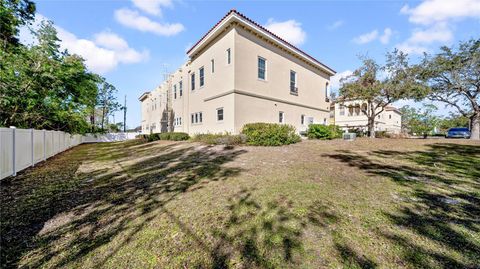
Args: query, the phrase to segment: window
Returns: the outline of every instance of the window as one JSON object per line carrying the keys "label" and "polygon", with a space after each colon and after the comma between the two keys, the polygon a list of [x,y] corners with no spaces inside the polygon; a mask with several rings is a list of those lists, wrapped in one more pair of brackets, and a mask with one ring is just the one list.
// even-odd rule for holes
{"label": "window", "polygon": [[227,54],[227,64],[230,64],[231,62],[231,49],[230,48],[226,50]]}
{"label": "window", "polygon": [[192,124],[202,123],[203,121],[203,117],[202,112],[198,112],[196,113],[192,113],[191,116],[191,120]]}
{"label": "window", "polygon": [[175,84],[174,87],[174,99],[177,99],[177,88]]}
{"label": "window", "polygon": [[179,83],[179,96],[182,97],[183,93],[183,83],[181,80]]}
{"label": "window", "polygon": [[215,71],[215,64],[214,59],[211,59],[211,73],[214,73]]}
{"label": "window", "polygon": [[284,112],[279,112],[279,123],[284,123],[285,119],[284,116]]}
{"label": "window", "polygon": [[341,104],[339,106],[339,115],[344,116],[345,114],[345,106]]}
{"label": "window", "polygon": [[327,125],[327,120],[328,119],[324,118],[323,123],[323,125]]}
{"label": "window", "polygon": [[200,81],[199,83],[200,87],[204,86],[204,67],[201,67],[199,70],[199,81]]}
{"label": "window", "polygon": [[301,125],[304,125],[305,123],[305,115],[302,114],[301,117]]}
{"label": "window", "polygon": [[393,118],[391,117],[393,116],[389,115],[389,119]]}
{"label": "window", "polygon": [[217,111],[217,121],[223,121],[224,117],[224,112],[223,108],[218,108]]}
{"label": "window", "polygon": [[295,72],[291,70],[290,73],[290,92],[293,94],[298,94],[297,81],[296,76],[296,72]]}
{"label": "window", "polygon": [[329,84],[330,83],[326,82],[325,91],[325,99],[328,103],[329,100],[328,95],[328,88]]}
{"label": "window", "polygon": [[260,57],[258,57],[258,79],[266,80],[266,60],[264,58]]}
{"label": "window", "polygon": [[195,90],[195,73],[192,73],[191,76],[191,89],[192,91]]}

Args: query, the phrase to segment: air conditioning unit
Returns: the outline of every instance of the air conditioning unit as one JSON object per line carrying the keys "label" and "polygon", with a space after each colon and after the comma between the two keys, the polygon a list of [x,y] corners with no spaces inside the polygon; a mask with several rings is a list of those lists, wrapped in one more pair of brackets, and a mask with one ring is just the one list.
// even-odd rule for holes
{"label": "air conditioning unit", "polygon": [[343,133],[343,139],[346,140],[352,141],[356,139],[356,133]]}

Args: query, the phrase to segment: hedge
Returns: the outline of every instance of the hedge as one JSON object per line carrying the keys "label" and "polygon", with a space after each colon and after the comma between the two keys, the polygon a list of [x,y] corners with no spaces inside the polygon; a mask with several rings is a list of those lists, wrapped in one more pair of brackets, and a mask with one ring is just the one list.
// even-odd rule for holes
{"label": "hedge", "polygon": [[145,135],[145,134],[137,136],[138,138],[143,139],[149,142],[159,140],[164,140],[179,141],[188,140],[190,136],[186,133],[180,132],[169,132],[167,133],[154,133]]}
{"label": "hedge", "polygon": [[307,137],[310,139],[314,139],[329,140],[337,138],[339,138],[342,136],[342,132],[339,128],[338,126],[334,125],[312,124],[310,124],[308,129],[307,132]]}
{"label": "hedge", "polygon": [[246,136],[242,134],[236,135],[232,135],[227,133],[225,134],[218,133],[220,134],[200,134],[196,135],[192,138],[192,142],[193,141],[199,142],[211,145],[222,145],[231,146],[244,144],[246,141]]}
{"label": "hedge", "polygon": [[301,140],[300,136],[296,134],[294,126],[284,124],[264,123],[250,123],[244,125],[242,129],[242,134],[246,135],[246,140],[247,144],[251,145],[262,146],[275,146],[286,145],[296,143]]}

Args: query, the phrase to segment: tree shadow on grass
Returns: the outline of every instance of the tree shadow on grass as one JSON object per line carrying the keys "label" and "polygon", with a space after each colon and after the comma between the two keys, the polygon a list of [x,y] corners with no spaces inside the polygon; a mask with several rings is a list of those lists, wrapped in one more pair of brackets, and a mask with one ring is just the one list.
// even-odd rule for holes
{"label": "tree shadow on grass", "polygon": [[[3,268],[26,267],[36,268],[44,266],[53,267],[61,267],[77,261],[84,256],[112,241],[118,235],[123,234],[107,251],[95,259],[96,266],[101,267],[104,262],[126,244],[153,219],[161,208],[181,193],[195,190],[212,181],[225,180],[240,173],[242,169],[224,166],[246,151],[236,149],[226,150],[214,150],[189,146],[184,143],[176,143],[157,148],[162,154],[142,159],[132,164],[124,164],[116,159],[135,155],[135,151],[138,144],[132,142],[109,145],[83,145],[62,154],[51,160],[38,169],[30,170],[18,177],[1,182],[1,263]],[[79,165],[86,160],[109,160],[111,154],[115,154],[110,167],[78,174]],[[117,155],[116,150],[127,151]],[[22,257],[29,252],[28,258]]]}
{"label": "tree shadow on grass", "polygon": [[[380,233],[402,249],[404,262],[414,267],[461,268],[473,268],[480,263],[480,244],[474,237],[480,230],[480,198],[479,194],[480,168],[480,147],[464,145],[442,143],[430,145],[428,149],[423,151],[390,151],[386,150],[374,151],[364,154],[348,151],[339,151],[335,154],[324,155],[365,171],[367,174],[385,176],[404,186],[409,190],[409,194],[399,201],[400,209],[395,212],[383,212],[398,229],[392,232],[381,231]],[[410,234],[422,237],[429,246],[417,244]],[[436,249],[435,245],[447,248],[447,252]],[[460,258],[452,253],[460,253]]]}

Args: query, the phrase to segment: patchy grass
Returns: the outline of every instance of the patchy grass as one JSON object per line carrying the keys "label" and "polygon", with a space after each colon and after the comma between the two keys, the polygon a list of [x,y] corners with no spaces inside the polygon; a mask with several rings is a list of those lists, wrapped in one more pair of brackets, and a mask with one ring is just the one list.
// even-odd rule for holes
{"label": "patchy grass", "polygon": [[336,141],[307,141],[279,148],[205,146],[197,143],[160,141],[149,143],[132,142],[81,145],[17,176],[1,181],[1,267],[51,268],[362,268],[477,268],[480,262],[480,144],[459,140],[376,140],[360,139],[354,142]]}

